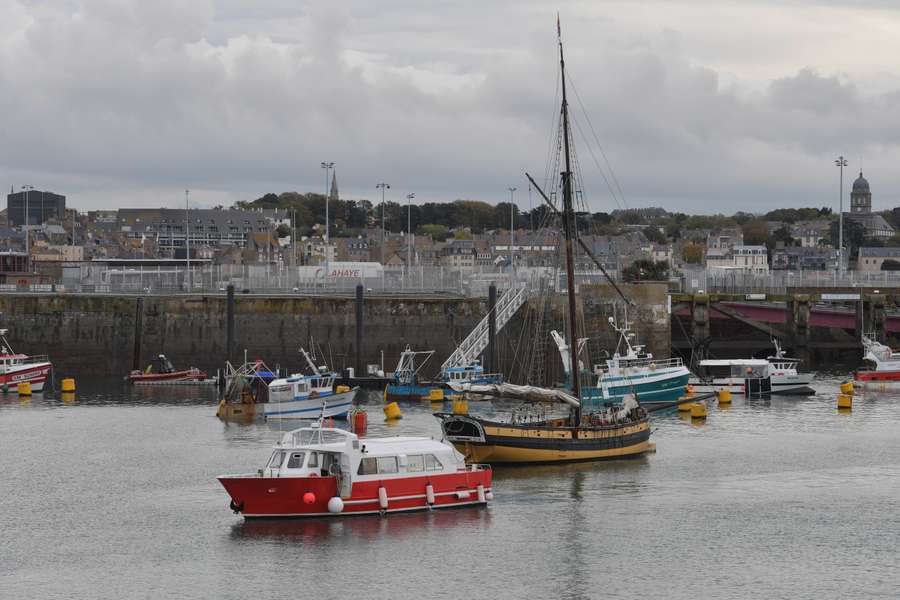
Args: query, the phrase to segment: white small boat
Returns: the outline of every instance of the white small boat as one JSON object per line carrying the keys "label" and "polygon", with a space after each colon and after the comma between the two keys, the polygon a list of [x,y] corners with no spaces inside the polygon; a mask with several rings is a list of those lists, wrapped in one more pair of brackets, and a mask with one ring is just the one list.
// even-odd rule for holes
{"label": "white small boat", "polygon": [[778,340],[773,339],[776,351],[775,355],[767,358],[770,366],[771,390],[773,394],[788,395],[811,395],[816,392],[810,385],[814,376],[810,373],[800,373],[798,369],[801,359],[787,357]]}
{"label": "white small boat", "polygon": [[756,397],[770,394],[772,391],[769,361],[762,359],[709,359],[700,361],[696,376],[690,378],[690,384],[697,393],[727,391],[748,397]]}
{"label": "white small boat", "polygon": [[297,374],[273,380],[268,386],[268,401],[263,406],[263,414],[266,419],[318,419],[322,417],[346,418],[353,404],[353,400],[358,389],[345,386],[334,386],[338,374],[327,370],[327,366],[317,367],[303,348],[300,350],[314,374],[309,375]]}

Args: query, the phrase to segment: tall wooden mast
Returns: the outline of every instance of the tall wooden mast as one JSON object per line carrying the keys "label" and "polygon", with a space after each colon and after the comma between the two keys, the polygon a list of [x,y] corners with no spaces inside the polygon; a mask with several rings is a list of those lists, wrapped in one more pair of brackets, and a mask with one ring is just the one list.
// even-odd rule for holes
{"label": "tall wooden mast", "polygon": [[[563,223],[565,242],[567,291],[569,315],[569,347],[572,376],[573,394],[580,402],[582,398],[579,374],[577,325],[576,316],[575,279],[573,251],[573,240],[575,236],[573,221],[572,188],[572,176],[570,160],[568,110],[566,90],[563,48],[561,37],[561,30],[559,16],[557,23],[561,73],[562,97],[562,105],[561,109],[565,160],[565,170],[561,173],[563,190]],[[576,427],[580,425],[581,417],[581,406],[574,409],[575,423]]]}

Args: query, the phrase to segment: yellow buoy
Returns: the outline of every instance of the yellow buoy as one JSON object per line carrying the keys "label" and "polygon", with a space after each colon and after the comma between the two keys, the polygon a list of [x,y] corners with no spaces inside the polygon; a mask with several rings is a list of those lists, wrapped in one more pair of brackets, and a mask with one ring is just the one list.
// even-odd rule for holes
{"label": "yellow buoy", "polygon": [[64,378],[61,382],[61,392],[76,392],[76,384],[74,378]]}
{"label": "yellow buoy", "polygon": [[678,405],[678,410],[681,412],[690,412],[694,404],[695,403],[683,403]]}
{"label": "yellow buoy", "polygon": [[434,388],[430,389],[428,395],[424,398],[431,402],[444,402],[444,390],[440,388]]}
{"label": "yellow buoy", "polygon": [[849,381],[846,381],[840,384],[840,390],[841,394],[848,395],[853,395],[854,389],[853,383]]}
{"label": "yellow buoy", "polygon": [[706,404],[702,402],[698,402],[693,404],[691,408],[691,419],[707,419],[707,409]]}
{"label": "yellow buoy", "polygon": [[76,397],[73,392],[62,392],[61,395],[61,399],[63,403],[68,404],[74,403]]}
{"label": "yellow buoy", "polygon": [[852,396],[847,394],[839,394],[837,398],[837,407],[840,409],[852,409]]}
{"label": "yellow buoy", "polygon": [[386,420],[391,420],[398,419],[402,418],[402,413],[399,406],[396,402],[392,402],[384,406],[383,410],[385,415]]}
{"label": "yellow buoy", "polygon": [[461,399],[454,400],[452,406],[452,410],[453,414],[462,415],[468,414],[468,401],[464,398],[459,398]]}
{"label": "yellow buoy", "polygon": [[336,385],[335,393],[345,393],[350,391],[350,387],[346,385],[338,385],[337,387]]}
{"label": "yellow buoy", "polygon": [[31,396],[32,392],[31,383],[27,381],[21,382],[17,385],[17,391],[20,396]]}
{"label": "yellow buoy", "polygon": [[730,404],[732,400],[732,393],[728,389],[723,389],[718,392],[718,400],[720,404]]}

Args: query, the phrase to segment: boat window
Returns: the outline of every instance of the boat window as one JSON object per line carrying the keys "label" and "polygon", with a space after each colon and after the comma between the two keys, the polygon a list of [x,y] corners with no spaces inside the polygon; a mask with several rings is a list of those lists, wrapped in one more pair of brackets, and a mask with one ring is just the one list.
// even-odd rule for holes
{"label": "boat window", "polygon": [[277,385],[279,386],[274,386],[270,388],[270,392],[275,393],[285,392],[289,392],[290,390],[290,386],[286,385]]}
{"label": "boat window", "polygon": [[375,458],[368,457],[370,458],[363,458],[360,463],[358,470],[358,475],[371,475],[377,473],[377,463]]}
{"label": "boat window", "polygon": [[277,468],[281,466],[284,460],[285,452],[279,451],[275,451],[272,456],[267,467],[272,468]]}
{"label": "boat window", "polygon": [[302,468],[305,454],[304,452],[293,452],[290,456],[287,466],[287,468]]}
{"label": "boat window", "polygon": [[416,472],[424,470],[424,459],[423,455],[407,455],[407,466],[406,468],[407,472]]}
{"label": "boat window", "polygon": [[311,468],[314,467],[318,467],[319,462],[318,459],[318,453],[312,452],[314,453],[310,453],[309,461],[308,462],[307,466]]}
{"label": "boat window", "polygon": [[438,471],[443,470],[443,466],[437,458],[433,454],[429,454],[424,456],[425,462],[425,471]]}
{"label": "boat window", "polygon": [[398,466],[397,457],[393,456],[394,457],[377,457],[377,469],[379,474],[390,474],[398,472]]}

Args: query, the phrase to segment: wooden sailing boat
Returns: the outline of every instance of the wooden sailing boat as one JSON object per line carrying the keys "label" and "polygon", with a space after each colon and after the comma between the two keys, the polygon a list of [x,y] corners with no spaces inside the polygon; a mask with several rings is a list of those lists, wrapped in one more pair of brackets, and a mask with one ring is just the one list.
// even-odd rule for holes
{"label": "wooden sailing boat", "polygon": [[[531,400],[555,400],[567,403],[571,407],[569,416],[557,419],[544,419],[525,422],[499,422],[471,416],[437,413],[445,438],[466,455],[467,461],[483,463],[527,463],[562,462],[636,457],[651,449],[649,420],[646,412],[631,395],[626,397],[620,406],[610,406],[598,412],[584,413],[581,405],[582,391],[579,379],[576,375],[572,380],[572,394],[558,390],[506,384],[486,385],[462,385],[457,388],[465,392]],[[563,49],[558,22],[558,30],[562,93],[561,113],[566,170],[562,173],[563,203],[562,216],[565,244],[569,339],[578,340],[577,329],[573,245],[575,237],[568,110]],[[577,344],[570,344],[570,364],[578,365]],[[537,187],[542,196],[547,196]]]}

